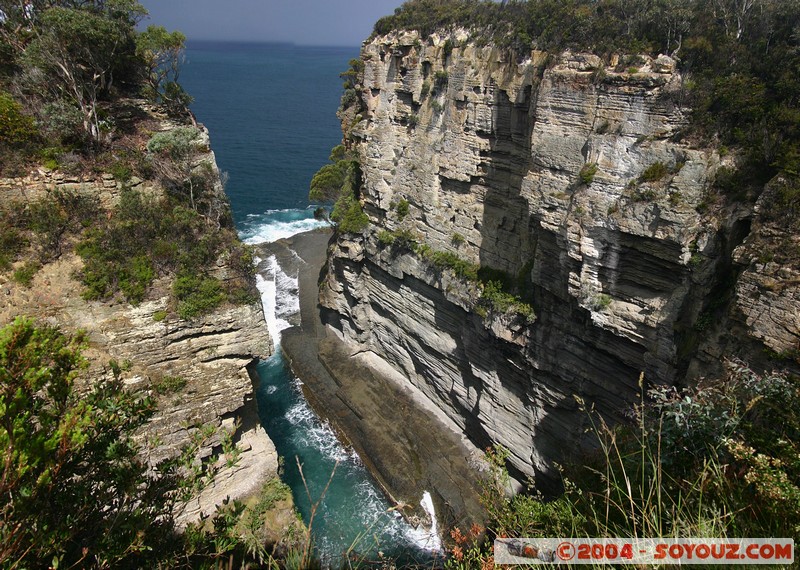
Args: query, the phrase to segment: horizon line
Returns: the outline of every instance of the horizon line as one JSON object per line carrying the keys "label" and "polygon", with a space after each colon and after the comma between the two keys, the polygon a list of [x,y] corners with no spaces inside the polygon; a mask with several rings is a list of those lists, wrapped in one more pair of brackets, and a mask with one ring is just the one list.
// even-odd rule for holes
{"label": "horizon line", "polygon": [[248,39],[232,39],[210,38],[186,38],[186,44],[195,43],[214,43],[245,44],[272,45],[281,46],[308,47],[343,48],[349,48],[360,49],[363,41],[357,44],[322,44],[302,43],[286,40],[270,40]]}

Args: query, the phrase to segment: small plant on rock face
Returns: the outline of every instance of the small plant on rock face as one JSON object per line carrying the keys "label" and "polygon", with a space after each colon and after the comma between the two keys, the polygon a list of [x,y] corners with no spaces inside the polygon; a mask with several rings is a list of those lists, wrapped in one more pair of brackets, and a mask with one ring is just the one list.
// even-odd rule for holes
{"label": "small plant on rock face", "polygon": [[612,302],[612,297],[609,295],[601,293],[602,294],[595,295],[592,301],[592,309],[595,311],[603,311],[609,307]]}
{"label": "small plant on rock face", "polygon": [[32,261],[27,262],[13,273],[13,280],[25,287],[30,288],[32,285],[33,279],[38,271],[42,268],[38,262]]}
{"label": "small plant on rock face", "polygon": [[420,95],[420,99],[424,98],[429,94],[431,90],[431,86],[429,82],[425,81],[422,85]]}
{"label": "small plant on rock face", "polygon": [[386,230],[381,230],[377,235],[378,242],[384,246],[392,245],[395,241],[396,237],[393,233]]}
{"label": "small plant on rock face", "polygon": [[658,161],[646,168],[639,178],[639,182],[654,182],[660,180],[668,174],[668,167],[662,162]]}
{"label": "small plant on rock face", "polygon": [[408,214],[410,205],[406,199],[401,199],[397,204],[395,209],[398,216],[398,219],[402,221]]}
{"label": "small plant on rock face", "polygon": [[582,168],[579,173],[579,179],[582,184],[587,185],[592,183],[596,173],[598,169],[598,165],[595,163],[586,163]]}

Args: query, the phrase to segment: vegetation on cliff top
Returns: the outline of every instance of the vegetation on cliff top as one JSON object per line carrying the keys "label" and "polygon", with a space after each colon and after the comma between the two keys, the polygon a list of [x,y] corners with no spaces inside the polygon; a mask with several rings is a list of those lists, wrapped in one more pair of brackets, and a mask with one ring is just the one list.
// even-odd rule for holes
{"label": "vegetation on cliff top", "polygon": [[[111,173],[122,188],[120,203],[103,213],[97,197],[74,190],[50,192],[49,196],[32,202],[4,203],[0,209],[0,237],[8,246],[0,256],[0,268],[7,270],[21,261],[14,274],[20,283],[30,286],[38,269],[74,245],[86,264],[78,274],[85,287],[85,299],[106,299],[120,292],[131,303],[143,301],[156,277],[174,276],[172,309],[182,318],[192,318],[225,302],[251,302],[257,298],[250,265],[252,256],[233,233],[229,207],[199,128],[188,124],[163,131],[164,123],[129,97],[144,97],[179,124],[191,118],[186,106],[191,100],[178,83],[185,36],[154,25],[139,33],[135,27],[147,13],[135,0],[100,0],[89,2],[35,0],[26,4],[3,3],[0,8],[0,49],[8,58],[0,71],[0,175],[22,175],[37,163],[77,180],[99,178],[101,173]],[[133,178],[150,179],[166,191],[162,198],[149,198],[128,187],[139,183]],[[228,262],[228,275],[220,275],[215,266],[223,256]]]}
{"label": "vegetation on cliff top", "polygon": [[435,31],[450,32],[457,28],[469,29],[472,41],[497,45],[525,58],[533,48],[555,53],[568,49],[590,51],[608,59],[613,54],[668,54],[676,58],[685,77],[682,103],[692,107],[694,132],[713,142],[742,150],[736,187],[728,192],[736,199],[757,196],[765,182],[782,172],[790,180],[788,195],[795,196],[800,186],[800,78],[800,7],[795,0],[668,0],[650,1],[628,0],[523,0],[496,2],[485,0],[410,0],[375,25],[374,35],[383,35],[395,30],[418,30],[424,39]]}
{"label": "vegetation on cliff top", "polygon": [[0,175],[23,173],[26,166],[41,160],[48,161],[70,155],[72,163],[83,157],[93,162],[110,151],[122,159],[126,138],[132,135],[131,109],[120,109],[119,100],[127,96],[142,96],[160,105],[175,117],[188,117],[186,106],[191,100],[177,82],[185,37],[178,32],[167,32],[163,27],[151,26],[141,33],[135,27],[148,13],[136,0],[96,0],[89,2],[66,0],[32,0],[27,2],[5,2],[0,5],[0,161]]}

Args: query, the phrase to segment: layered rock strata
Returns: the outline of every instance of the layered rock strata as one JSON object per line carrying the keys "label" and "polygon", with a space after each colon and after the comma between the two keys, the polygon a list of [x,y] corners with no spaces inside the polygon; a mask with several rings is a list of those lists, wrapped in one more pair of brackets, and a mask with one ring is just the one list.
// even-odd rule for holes
{"label": "layered rock strata", "polygon": [[[266,480],[277,475],[278,460],[274,445],[259,423],[250,368],[259,359],[267,358],[273,351],[261,304],[227,305],[190,321],[167,315],[171,280],[165,277],[154,282],[147,300],[136,306],[120,301],[85,301],[81,296],[83,288],[74,276],[82,268],[81,258],[65,248],[60,258],[40,268],[29,288],[15,283],[8,274],[0,275],[0,293],[4,299],[0,311],[0,323],[7,323],[19,316],[28,316],[56,325],[66,332],[87,331],[89,345],[85,353],[92,366],[85,375],[88,379],[119,374],[127,387],[155,395],[159,409],[139,437],[152,463],[178,455],[187,445],[197,445],[196,461],[207,461],[218,455],[222,457],[217,478],[181,513],[181,523],[195,519],[203,512],[209,515],[226,497],[239,498],[257,492]],[[95,196],[106,210],[118,202],[123,185],[107,173],[91,177],[66,175],[43,169],[22,178],[0,180],[0,190],[7,201],[37,200],[56,190]],[[206,150],[197,157],[197,166],[207,163],[218,176],[218,169],[205,130],[199,145]],[[126,184],[148,195],[159,196],[163,190],[153,182],[134,179]],[[236,461],[228,466],[222,451],[223,441],[237,446]],[[225,281],[230,270],[224,254],[214,270],[215,276]],[[162,131],[178,126],[161,117]],[[223,194],[222,183],[216,183],[215,192]]]}
{"label": "layered rock strata", "polygon": [[[750,244],[776,239],[776,223],[761,223],[758,208],[725,205],[711,189],[717,169],[736,160],[684,138],[690,111],[683,106],[684,79],[669,56],[602,59],[592,54],[533,52],[521,62],[491,45],[481,46],[462,31],[423,38],[412,32],[373,38],[362,47],[364,69],[358,105],[341,113],[347,141],[360,158],[363,177],[361,201],[371,223],[363,235],[340,235],[332,249],[320,296],[328,325],[355,350],[372,352],[399,372],[456,422],[479,447],[498,442],[511,450],[512,469],[522,477],[553,474],[553,460],[562,460],[582,443],[590,409],[617,422],[638,398],[642,372],[646,383],[679,384],[718,370],[722,358],[735,354],[762,361],[765,346],[775,353],[791,354],[800,339],[796,269],[778,261],[758,261]],[[511,283],[536,312],[535,321],[512,308],[481,305],[481,284],[464,278],[458,263],[476,264]]]}

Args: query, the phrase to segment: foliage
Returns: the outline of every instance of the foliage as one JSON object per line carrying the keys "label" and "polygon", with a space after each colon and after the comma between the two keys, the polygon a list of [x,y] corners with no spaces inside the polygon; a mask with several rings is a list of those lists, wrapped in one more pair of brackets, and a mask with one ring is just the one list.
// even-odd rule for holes
{"label": "foliage", "polygon": [[42,267],[39,263],[33,261],[29,261],[13,272],[13,280],[21,284],[26,287],[30,288],[34,277]]}
{"label": "foliage", "polygon": [[446,251],[430,251],[425,257],[436,267],[449,270],[459,277],[471,281],[477,281],[479,267],[477,264],[471,263],[463,259],[454,253]]}
{"label": "foliage", "polygon": [[658,161],[647,167],[642,173],[639,178],[639,182],[654,182],[662,179],[668,174],[669,170],[663,162]]}
{"label": "foliage", "polygon": [[337,223],[339,231],[343,233],[361,233],[366,229],[369,223],[369,219],[364,212],[358,199],[349,194],[343,194],[337,201],[331,214],[331,220]]}
{"label": "foliage", "polygon": [[179,196],[188,195],[190,207],[194,210],[198,209],[199,201],[205,197],[209,213],[214,209],[214,174],[206,163],[196,164],[202,149],[200,145],[200,130],[192,126],[184,126],[157,133],[148,141],[146,148],[152,159],[154,167],[162,182]]}
{"label": "foliage", "polygon": [[581,169],[579,173],[579,179],[582,184],[588,185],[592,183],[596,174],[599,166],[595,163],[588,164],[587,162]]}
{"label": "foliage", "polygon": [[530,325],[535,321],[535,314],[533,308],[527,303],[522,302],[519,297],[505,291],[503,285],[497,281],[489,281],[484,283],[480,303],[483,306],[499,313],[505,313],[512,311],[523,316]]}
{"label": "foliage", "polygon": [[377,239],[381,245],[386,246],[392,245],[396,241],[396,237],[394,233],[386,230],[380,230],[377,235]]}
{"label": "foliage", "polygon": [[178,83],[180,68],[183,58],[186,37],[182,33],[177,31],[169,32],[162,26],[149,25],[147,29],[136,36],[136,53],[145,66],[145,74],[147,85],[145,92],[148,97],[157,102],[164,104],[168,111],[175,115],[184,114],[191,99],[187,97]]}
{"label": "foliage", "polygon": [[119,389],[117,382],[99,382],[87,393],[78,394],[74,387],[76,375],[87,365],[80,353],[84,342],[81,336],[68,337],[49,327],[20,319],[0,330],[0,443],[3,447],[0,513],[0,559],[4,566],[47,567],[51,565],[92,567],[148,564],[150,549],[171,533],[170,500],[166,493],[168,478],[149,473],[138,458],[132,438],[134,430],[145,422],[152,410],[151,403]]}
{"label": "foliage", "polygon": [[29,71],[26,76],[28,92],[39,90],[52,95],[47,99],[64,102],[80,110],[84,135],[92,142],[99,141],[102,134],[101,120],[98,111],[98,101],[110,90],[114,75],[123,65],[122,54],[131,52],[133,30],[130,22],[102,12],[55,5],[43,11],[38,19],[37,32],[26,47],[23,56],[23,63]]}
{"label": "foliage", "polygon": [[610,295],[602,293],[593,296],[591,301],[592,309],[596,311],[603,311],[611,305],[613,299]]}
{"label": "foliage", "polygon": [[564,467],[564,493],[549,501],[535,493],[508,497],[505,492],[507,453],[501,447],[486,454],[493,474],[484,490],[483,501],[490,518],[486,540],[475,542],[470,552],[454,552],[448,567],[457,569],[459,556],[485,561],[490,555],[490,540],[495,537],[571,536],[578,537],[720,537],[783,536],[795,538],[800,534],[800,407],[800,386],[797,378],[774,373],[759,375],[739,362],[727,362],[727,376],[682,390],[660,386],[648,391],[649,400],[634,408],[634,424],[612,429],[587,409],[598,451],[578,464]]}
{"label": "foliage", "polygon": [[431,85],[428,81],[424,81],[421,86],[420,99],[424,99],[427,95],[428,96],[431,91]]}
{"label": "foliage", "polygon": [[176,393],[182,391],[188,382],[185,378],[178,376],[172,376],[168,375],[163,377],[157,382],[154,385],[154,389],[158,395],[162,395]]}
{"label": "foliage", "polygon": [[32,245],[34,250],[32,254],[40,262],[52,261],[60,257],[65,243],[69,237],[77,235],[97,216],[98,203],[95,198],[76,193],[63,191],[52,191],[47,196],[26,204],[12,202],[0,218],[0,234],[6,240],[15,240],[6,251],[9,260],[17,257],[24,250],[26,245]]}
{"label": "foliage", "polygon": [[[124,390],[117,373],[113,381],[93,380],[91,389],[77,389],[76,380],[89,367],[81,352],[86,345],[83,335],[67,336],[56,329],[21,318],[0,330],[0,444],[5,451],[0,459],[0,554],[0,566],[28,568],[208,568],[237,561],[244,567],[282,568],[288,553],[270,554],[264,530],[272,508],[291,497],[287,487],[275,479],[266,483],[258,500],[249,508],[238,502],[225,502],[209,522],[202,520],[178,534],[173,517],[180,493],[196,483],[189,471],[187,479],[178,475],[176,464],[166,463],[152,469],[142,461],[134,436],[154,412],[154,400]],[[301,522],[289,529],[285,547],[297,549],[291,538],[303,534]],[[197,466],[195,444],[183,449],[181,460]],[[160,384],[172,391],[179,389],[183,379],[165,377]],[[215,432],[213,425],[195,432],[194,444]],[[233,458],[235,446],[229,438],[221,440]],[[209,471],[200,468],[201,480]]]}
{"label": "foliage", "polygon": [[403,197],[396,205],[395,210],[398,216],[398,219],[401,221],[408,215],[409,211],[409,202]]}
{"label": "foliage", "polygon": [[20,104],[8,93],[0,91],[0,150],[3,146],[14,147],[28,147],[35,143],[38,136],[38,131],[32,117],[24,113]]}
{"label": "foliage", "polygon": [[315,203],[336,202],[344,193],[354,194],[359,189],[361,182],[361,175],[360,166],[357,156],[343,145],[338,145],[332,149],[329,159],[331,163],[323,166],[313,177],[310,186],[309,199]]}
{"label": "foliage", "polygon": [[6,270],[10,268],[12,263],[17,257],[26,244],[24,239],[19,230],[9,223],[6,212],[0,212],[0,270]]}
{"label": "foliage", "polygon": [[211,277],[202,277],[190,274],[184,274],[177,277],[173,284],[173,293],[178,301],[177,312],[182,319],[190,319],[214,309],[225,301],[227,297],[223,289],[223,285],[218,279]]}
{"label": "foliage", "polygon": [[172,129],[154,134],[147,144],[147,150],[153,154],[162,155],[176,161],[187,161],[189,157],[195,153],[200,132],[196,127],[186,126]]}
{"label": "foliage", "polygon": [[350,68],[346,71],[340,74],[340,77],[345,80],[343,86],[344,90],[355,90],[363,73],[365,65],[362,60],[355,58],[349,61]]}
{"label": "foliage", "polygon": [[[76,249],[84,260],[84,267],[79,275],[85,287],[83,296],[88,299],[106,299],[119,292],[130,302],[137,303],[144,299],[150,285],[157,276],[178,275],[172,290],[177,303],[178,314],[184,318],[194,317],[217,306],[228,299],[235,302],[249,302],[252,284],[251,252],[240,244],[231,230],[210,228],[207,218],[168,199],[154,200],[132,190],[124,190],[118,207],[109,219],[99,220],[95,226],[88,229]],[[227,250],[232,277],[225,285],[215,278],[202,276],[215,267],[218,258]]]}

